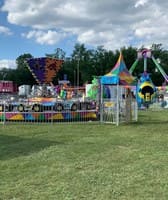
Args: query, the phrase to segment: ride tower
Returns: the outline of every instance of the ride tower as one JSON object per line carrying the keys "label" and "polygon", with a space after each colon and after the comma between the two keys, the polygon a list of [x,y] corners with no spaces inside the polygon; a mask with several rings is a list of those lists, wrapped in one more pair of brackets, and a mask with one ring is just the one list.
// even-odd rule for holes
{"label": "ride tower", "polygon": [[152,54],[152,51],[148,49],[144,48],[146,49],[139,50],[137,53],[137,58],[129,70],[130,73],[132,74],[136,67],[140,59],[143,59],[144,68],[143,73],[142,73],[137,85],[136,95],[138,106],[139,107],[144,106],[148,108],[150,104],[154,102],[156,96],[156,92],[157,90],[150,77],[150,75],[147,70],[147,59],[152,59],[153,62],[158,70],[162,75],[167,83],[168,81],[168,77],[164,70],[163,69],[159,64]]}

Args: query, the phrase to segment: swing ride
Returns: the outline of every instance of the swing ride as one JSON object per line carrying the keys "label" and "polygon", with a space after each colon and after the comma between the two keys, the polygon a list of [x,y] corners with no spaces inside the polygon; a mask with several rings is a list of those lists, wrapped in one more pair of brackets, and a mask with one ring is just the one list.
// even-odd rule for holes
{"label": "swing ride", "polygon": [[151,50],[144,48],[146,49],[139,50],[137,54],[137,58],[129,70],[130,73],[132,74],[136,67],[140,59],[143,59],[144,69],[139,80],[138,81],[136,92],[136,96],[138,105],[140,107],[142,106],[149,107],[149,104],[153,103],[156,97],[157,88],[153,83],[151,77],[150,79],[150,75],[147,70],[147,59],[151,59],[157,68],[164,78],[167,83],[168,81],[168,77],[164,70],[163,69],[159,64],[158,62],[152,54]]}

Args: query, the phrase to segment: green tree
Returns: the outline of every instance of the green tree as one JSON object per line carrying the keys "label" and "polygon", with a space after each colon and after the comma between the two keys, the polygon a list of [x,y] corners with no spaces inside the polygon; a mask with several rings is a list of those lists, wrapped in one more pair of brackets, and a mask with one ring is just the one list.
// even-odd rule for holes
{"label": "green tree", "polygon": [[66,53],[60,48],[56,48],[58,49],[55,49],[55,52],[51,54],[50,52],[50,54],[48,53],[45,54],[47,58],[48,57],[59,59],[65,59],[65,57]]}
{"label": "green tree", "polygon": [[87,81],[89,74],[87,73],[88,71],[88,60],[89,58],[88,51],[85,46],[86,45],[82,44],[77,43],[76,45],[75,43],[74,49],[72,55],[71,61],[72,63],[71,68],[73,72],[74,76],[73,81],[77,85],[79,80],[79,85],[81,85]]}
{"label": "green tree", "polygon": [[17,83],[18,87],[20,85],[26,84],[31,85],[37,84],[37,83],[34,78],[32,74],[28,68],[26,61],[26,59],[29,59],[34,57],[30,54],[22,54],[24,55],[20,55],[16,60],[17,67],[15,71],[16,75],[15,73],[15,78],[14,82]]}

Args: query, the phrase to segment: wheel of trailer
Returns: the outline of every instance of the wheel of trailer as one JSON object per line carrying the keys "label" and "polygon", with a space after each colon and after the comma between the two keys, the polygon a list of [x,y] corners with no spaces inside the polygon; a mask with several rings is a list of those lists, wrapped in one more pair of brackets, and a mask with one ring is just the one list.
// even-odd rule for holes
{"label": "wheel of trailer", "polygon": [[2,104],[0,104],[0,112],[3,112],[4,110],[4,105]]}
{"label": "wheel of trailer", "polygon": [[77,111],[78,106],[76,106],[78,105],[74,103],[71,108],[72,111]]}
{"label": "wheel of trailer", "polygon": [[17,110],[20,112],[24,112],[24,106],[25,105],[21,104],[19,106],[18,104]]}
{"label": "wheel of trailer", "polygon": [[55,110],[61,112],[63,109],[63,105],[61,104],[56,104],[55,106]]}
{"label": "wheel of trailer", "polygon": [[42,106],[39,104],[34,104],[32,110],[35,112],[42,112],[43,110]]}

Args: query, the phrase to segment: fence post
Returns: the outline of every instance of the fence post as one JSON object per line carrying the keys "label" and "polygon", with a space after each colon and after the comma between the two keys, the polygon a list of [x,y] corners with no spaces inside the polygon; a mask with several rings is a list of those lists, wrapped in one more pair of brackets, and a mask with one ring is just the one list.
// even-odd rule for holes
{"label": "fence post", "polygon": [[51,123],[53,126],[53,122],[54,110],[54,106],[52,106],[52,108],[51,113],[52,111],[51,118]]}
{"label": "fence post", "polygon": [[119,126],[119,119],[120,121],[119,116],[119,85],[117,82],[117,90],[116,94],[117,92],[116,99],[116,108],[117,106],[116,111],[116,125]]}
{"label": "fence post", "polygon": [[6,121],[6,109],[5,102],[3,102],[4,108],[4,114],[3,121],[3,125],[5,125]]}
{"label": "fence post", "polygon": [[138,121],[138,106],[136,101],[134,101],[134,105],[135,115],[135,121]]}
{"label": "fence post", "polygon": [[130,89],[128,89],[130,88],[126,89],[126,121],[127,123],[132,121],[132,94]]}
{"label": "fence post", "polygon": [[100,89],[100,107],[99,105],[100,111],[100,120],[101,124],[103,121],[103,84],[99,85],[101,86]]}

